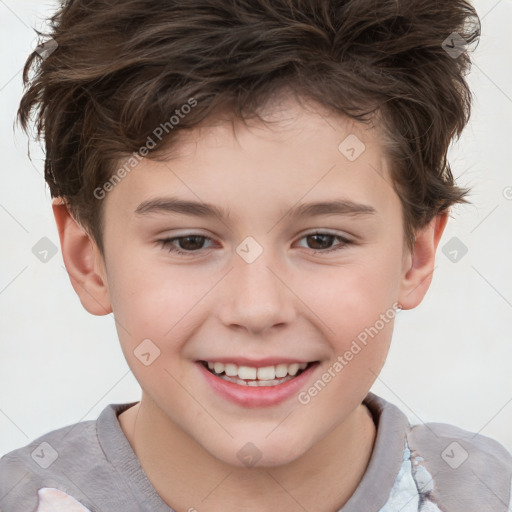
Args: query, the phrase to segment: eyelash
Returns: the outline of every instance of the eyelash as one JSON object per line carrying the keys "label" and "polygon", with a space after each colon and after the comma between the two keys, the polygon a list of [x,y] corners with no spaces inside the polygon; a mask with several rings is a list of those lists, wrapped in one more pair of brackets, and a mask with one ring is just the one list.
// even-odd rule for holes
{"label": "eyelash", "polygon": [[[158,241],[163,248],[168,250],[169,252],[184,256],[190,256],[201,251],[201,249],[194,251],[185,251],[180,249],[172,244],[175,241],[192,237],[201,238],[207,240],[211,240],[210,238],[203,235],[195,234],[182,235],[184,236],[161,239]],[[312,250],[316,253],[327,254],[341,250],[347,246],[352,244],[354,242],[342,236],[325,232],[315,231],[317,232],[308,233],[302,236],[299,240],[312,236],[318,235],[331,237],[340,241],[342,243],[329,249],[323,250]]]}

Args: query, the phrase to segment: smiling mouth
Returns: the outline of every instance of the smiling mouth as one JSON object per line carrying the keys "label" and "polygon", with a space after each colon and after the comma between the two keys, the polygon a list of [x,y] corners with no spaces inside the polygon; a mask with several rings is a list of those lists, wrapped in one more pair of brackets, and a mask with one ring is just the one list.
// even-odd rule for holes
{"label": "smiling mouth", "polygon": [[211,373],[217,377],[231,383],[247,386],[255,387],[270,386],[276,386],[295,378],[318,362],[282,364],[257,368],[248,366],[240,366],[235,364],[218,362],[200,361],[201,364]]}

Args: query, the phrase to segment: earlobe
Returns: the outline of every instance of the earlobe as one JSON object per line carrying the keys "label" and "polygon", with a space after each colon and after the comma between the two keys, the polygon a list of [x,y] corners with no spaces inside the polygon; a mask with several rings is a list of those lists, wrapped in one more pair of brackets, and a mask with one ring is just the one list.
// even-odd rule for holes
{"label": "earlobe", "polygon": [[436,216],[425,226],[416,232],[416,236],[412,252],[406,260],[407,264],[403,271],[402,283],[398,300],[404,310],[416,307],[421,303],[431,283],[435,264],[435,253],[448,219],[448,212],[444,212]]}
{"label": "earlobe", "polygon": [[64,262],[73,287],[85,309],[93,315],[105,315],[112,312],[103,260],[93,240],[75,220],[71,215],[66,205],[59,199],[54,199],[52,206],[58,230]]}

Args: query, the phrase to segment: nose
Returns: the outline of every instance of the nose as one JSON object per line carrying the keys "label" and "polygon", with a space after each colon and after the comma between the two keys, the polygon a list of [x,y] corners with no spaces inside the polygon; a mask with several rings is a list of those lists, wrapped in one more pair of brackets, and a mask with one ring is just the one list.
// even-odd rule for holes
{"label": "nose", "polygon": [[221,290],[219,308],[221,322],[229,328],[244,329],[253,334],[261,334],[273,328],[282,328],[291,323],[297,314],[295,305],[296,297],[290,287],[282,270],[270,256],[270,251],[264,251],[254,262],[248,263],[234,253],[233,261],[234,267],[227,277]]}

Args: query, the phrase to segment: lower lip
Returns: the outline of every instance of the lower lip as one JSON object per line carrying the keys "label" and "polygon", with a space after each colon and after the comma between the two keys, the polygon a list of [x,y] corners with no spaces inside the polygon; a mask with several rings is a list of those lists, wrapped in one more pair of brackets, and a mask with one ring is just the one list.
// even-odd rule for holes
{"label": "lower lip", "polygon": [[318,363],[313,363],[308,367],[299,375],[281,384],[270,386],[261,386],[257,387],[240,385],[225,380],[208,371],[202,363],[196,362],[199,370],[213,390],[219,394],[224,398],[244,407],[252,408],[271,406],[281,403],[298,393],[305,383]]}

